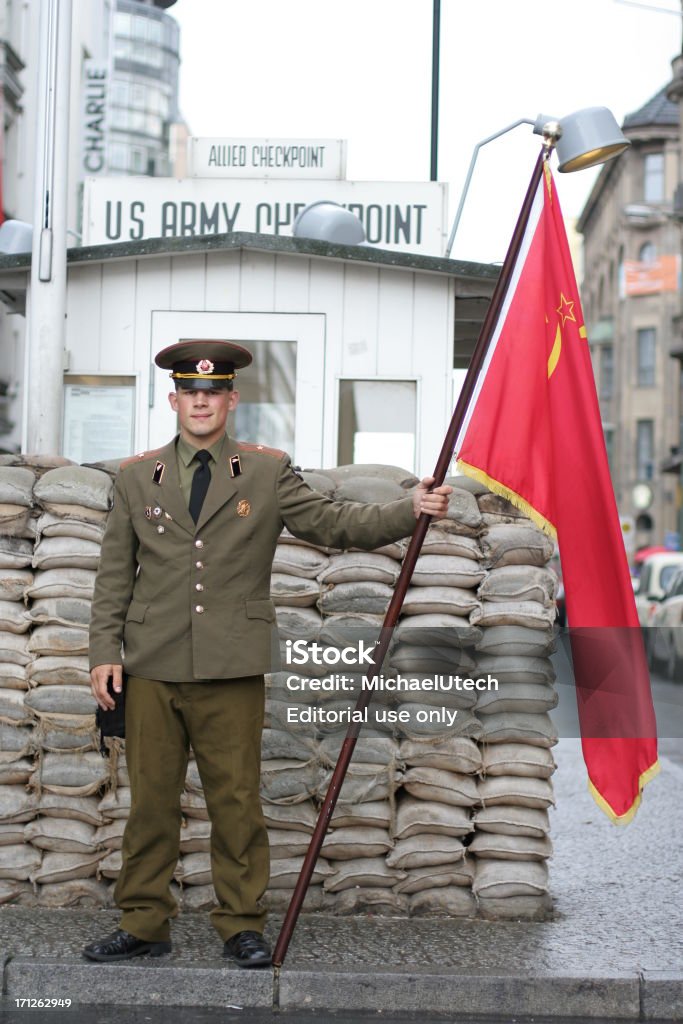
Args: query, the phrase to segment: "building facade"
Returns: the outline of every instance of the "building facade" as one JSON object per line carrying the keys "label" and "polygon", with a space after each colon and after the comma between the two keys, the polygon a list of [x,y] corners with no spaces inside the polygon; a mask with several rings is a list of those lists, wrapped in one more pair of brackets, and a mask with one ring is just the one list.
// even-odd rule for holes
{"label": "building facade", "polygon": [[125,174],[167,176],[173,172],[170,157],[170,126],[178,120],[178,95],[180,30],[176,22],[164,9],[173,6],[174,0],[116,0],[113,33],[113,67],[108,129],[107,170],[109,174]]}
{"label": "building facade", "polygon": [[681,401],[679,364],[671,356],[675,320],[680,306],[679,289],[681,242],[680,226],[672,216],[674,194],[679,178],[680,111],[663,89],[636,112],[626,116],[622,128],[632,145],[621,157],[602,168],[577,225],[584,238],[584,273],[582,293],[606,443],[620,514],[634,521],[636,546],[677,542],[681,501],[677,477],[663,470],[680,438]]}

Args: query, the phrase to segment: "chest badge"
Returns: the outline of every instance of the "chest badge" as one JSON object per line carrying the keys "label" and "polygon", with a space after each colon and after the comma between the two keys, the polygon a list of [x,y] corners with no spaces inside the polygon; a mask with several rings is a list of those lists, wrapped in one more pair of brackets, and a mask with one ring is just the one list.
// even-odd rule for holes
{"label": "chest badge", "polygon": [[241,475],[242,471],[239,453],[234,455],[229,458],[229,465],[231,477],[235,477]]}
{"label": "chest badge", "polygon": [[153,482],[160,485],[166,468],[164,462],[157,461],[155,465],[153,476]]}
{"label": "chest badge", "polygon": [[236,507],[237,515],[241,517],[245,517],[249,515],[251,511],[251,506],[248,500],[243,499],[238,502]]}
{"label": "chest badge", "polygon": [[149,521],[152,517],[152,507],[148,505],[149,506],[145,506],[145,510],[144,512],[145,516]]}

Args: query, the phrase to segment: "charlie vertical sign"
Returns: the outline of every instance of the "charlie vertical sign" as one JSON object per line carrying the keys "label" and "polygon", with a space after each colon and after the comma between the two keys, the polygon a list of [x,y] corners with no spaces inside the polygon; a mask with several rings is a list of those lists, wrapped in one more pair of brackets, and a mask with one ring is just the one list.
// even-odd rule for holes
{"label": "charlie vertical sign", "polygon": [[81,176],[98,175],[106,172],[106,145],[108,96],[110,79],[107,65],[87,58],[83,64],[81,119]]}
{"label": "charlie vertical sign", "polygon": [[291,235],[296,216],[305,206],[319,200],[331,201],[346,207],[362,221],[368,243],[385,248],[434,255],[442,254],[445,236],[446,184],[436,183],[264,180],[169,179],[142,177],[99,177],[85,180],[83,229],[85,245],[132,241],[155,237],[164,238],[240,232]]}

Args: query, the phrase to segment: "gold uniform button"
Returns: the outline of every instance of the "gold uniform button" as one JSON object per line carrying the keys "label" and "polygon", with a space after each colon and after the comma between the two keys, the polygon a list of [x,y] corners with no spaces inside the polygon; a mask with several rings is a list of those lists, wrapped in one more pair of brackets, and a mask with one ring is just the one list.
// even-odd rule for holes
{"label": "gold uniform button", "polygon": [[195,585],[195,590],[200,592],[204,590],[204,586],[202,583],[198,583],[196,584]]}
{"label": "gold uniform button", "polygon": [[204,607],[201,605],[196,605],[195,608],[196,613],[201,614],[204,612]]}
{"label": "gold uniform button", "polygon": [[198,540],[195,540],[194,544],[197,549],[202,549],[204,545],[202,540],[200,539],[196,539]]}
{"label": "gold uniform button", "polygon": [[195,564],[197,569],[203,569],[204,567],[204,563],[201,561],[197,561]]}

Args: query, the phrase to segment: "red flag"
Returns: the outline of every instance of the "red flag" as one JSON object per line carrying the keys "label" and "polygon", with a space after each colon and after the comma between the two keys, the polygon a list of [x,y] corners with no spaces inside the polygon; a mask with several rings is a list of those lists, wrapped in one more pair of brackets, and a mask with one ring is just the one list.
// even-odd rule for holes
{"label": "red flag", "polygon": [[617,823],[629,822],[639,806],[641,789],[658,771],[655,721],[646,661],[610,475],[585,328],[565,230],[552,175],[546,161],[512,274],[456,445],[459,468],[518,505],[545,533],[557,538],[561,558],[584,753],[591,791],[601,808]]}

